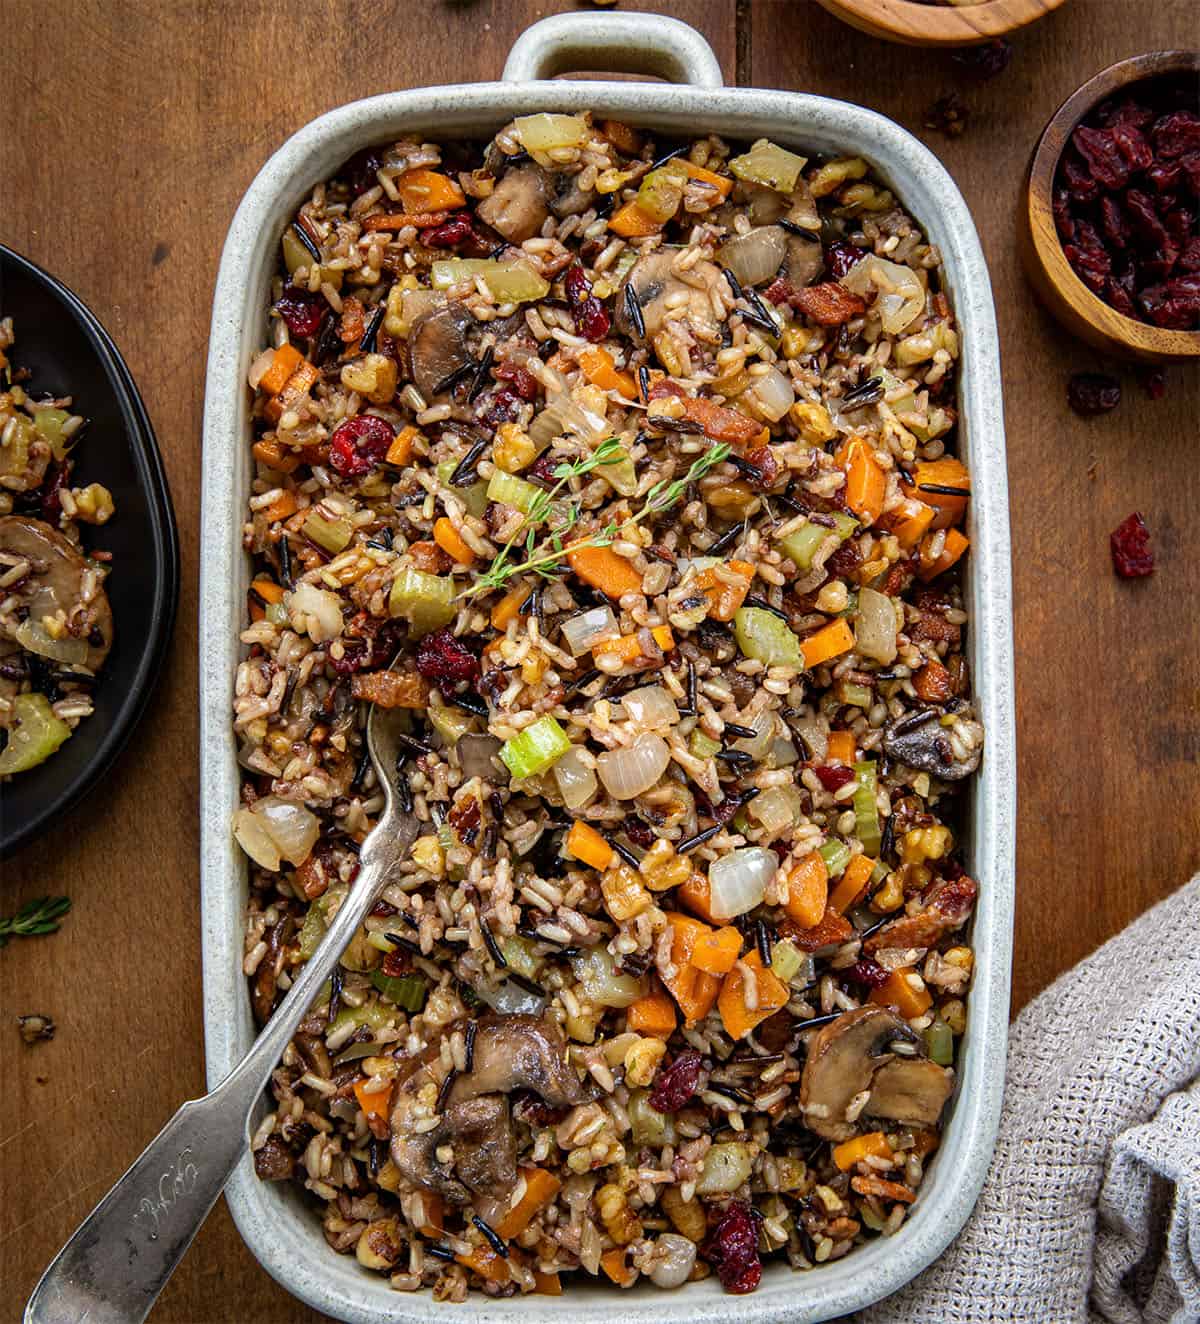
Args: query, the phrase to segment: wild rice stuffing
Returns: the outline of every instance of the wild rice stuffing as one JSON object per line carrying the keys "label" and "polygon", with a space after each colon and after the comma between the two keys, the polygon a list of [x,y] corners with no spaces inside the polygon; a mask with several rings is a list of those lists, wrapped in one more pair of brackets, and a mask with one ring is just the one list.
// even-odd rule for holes
{"label": "wild rice stuffing", "polygon": [[110,492],[98,482],[79,489],[68,486],[73,462],[69,457],[85,419],[69,412],[71,397],[34,399],[24,387],[28,373],[12,364],[13,322],[8,318],[0,320],[0,440],[0,742],[0,780],[35,767],[56,752],[82,720],[93,713],[92,694],[97,675],[112,645],[113,617],[103,585],[108,572],[109,552],[83,550],[79,524],[103,525],[115,512]]}
{"label": "wild rice stuffing", "polygon": [[408,734],[401,781],[425,829],[273,1075],[273,1109],[252,1140],[259,1176],[301,1182],[321,1211],[327,1242],[407,1291],[430,1286],[438,1299],[562,1291],[565,1274],[674,1287],[715,1271],[729,1292],[753,1291],[769,1257],[806,1270],[898,1228],[915,1198],[951,1092],[973,956],[959,935],[977,897],[947,820],[958,783],[978,766],[984,736],[971,708],[960,575],[970,478],[952,451],[957,334],[933,246],[860,158],[811,162],[764,140],[739,149],[711,137],[667,148],[625,124],[541,113],[516,120],[485,145],[402,142],[358,154],[306,201],[283,236],[269,344],[253,364],[255,481],[243,538],[256,564],[233,703],[245,784],[234,830],[254,862],[244,967],[263,1022],[355,880],[357,851],[384,803],[363,744],[364,699],[404,711]]}

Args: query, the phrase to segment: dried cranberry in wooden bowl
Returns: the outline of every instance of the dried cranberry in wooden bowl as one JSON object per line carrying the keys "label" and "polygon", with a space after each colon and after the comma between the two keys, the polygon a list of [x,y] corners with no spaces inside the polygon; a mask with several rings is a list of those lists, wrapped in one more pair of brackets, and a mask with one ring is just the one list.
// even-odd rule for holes
{"label": "dried cranberry in wooden bowl", "polygon": [[1106,352],[1151,363],[1200,359],[1200,328],[1192,310],[1200,303],[1200,271],[1194,270],[1200,248],[1195,239],[1200,208],[1200,149],[1192,116],[1200,117],[1200,52],[1168,51],[1133,57],[1102,71],[1076,91],[1051,118],[1032,156],[1020,218],[1025,267],[1041,301],[1068,330]]}

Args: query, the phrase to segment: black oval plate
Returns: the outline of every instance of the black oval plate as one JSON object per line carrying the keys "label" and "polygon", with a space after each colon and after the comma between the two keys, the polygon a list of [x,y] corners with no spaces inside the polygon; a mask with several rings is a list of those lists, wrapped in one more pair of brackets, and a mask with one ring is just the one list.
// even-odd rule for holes
{"label": "black oval plate", "polygon": [[0,317],[13,317],[15,337],[11,360],[33,374],[27,384],[32,396],[71,395],[74,411],[89,419],[77,448],[72,483],[102,482],[113,494],[117,514],[103,527],[82,526],[85,544],[113,552],[113,567],[106,585],[114,616],[114,644],[95,688],[95,713],[81,722],[69,740],[46,762],[11,779],[0,788],[0,858],[45,830],[97,783],[125,745],[143,711],[159,673],[175,617],[179,585],[178,538],[169,490],[152,426],[132,378],[117,349],[94,315],[68,288],[29,261],[0,244]]}

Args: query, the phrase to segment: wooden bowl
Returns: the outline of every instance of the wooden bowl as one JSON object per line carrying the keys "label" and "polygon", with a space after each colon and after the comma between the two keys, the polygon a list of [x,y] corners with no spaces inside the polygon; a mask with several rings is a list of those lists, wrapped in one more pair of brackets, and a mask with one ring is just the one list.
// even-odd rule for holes
{"label": "wooden bowl", "polygon": [[1057,9],[1065,0],[983,0],[975,4],[954,6],[920,3],[910,0],[818,0],[822,7],[842,20],[869,35],[901,44],[934,47],[957,47],[981,44],[1013,32]]}
{"label": "wooden bowl", "polygon": [[1165,75],[1200,72],[1200,52],[1166,51],[1128,58],[1097,74],[1066,100],[1049,121],[1034,152],[1026,178],[1019,219],[1020,243],[1024,265],[1040,301],[1069,331],[1093,345],[1116,356],[1150,362],[1186,361],[1200,358],[1200,331],[1169,330],[1126,317],[1095,295],[1073,271],[1064,254],[1052,214],[1052,191],[1060,156],[1074,128],[1098,104],[1119,90]]}

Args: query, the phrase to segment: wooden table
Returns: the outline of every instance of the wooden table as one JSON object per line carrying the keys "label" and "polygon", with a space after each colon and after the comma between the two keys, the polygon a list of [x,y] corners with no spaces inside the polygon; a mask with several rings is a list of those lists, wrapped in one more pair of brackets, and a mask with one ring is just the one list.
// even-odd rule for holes
{"label": "wooden table", "polygon": [[[4,16],[7,80],[16,97],[0,139],[0,238],[55,272],[91,304],[121,346],[154,418],[174,494],[183,551],[183,594],[167,672],[134,741],[102,788],[53,835],[3,865],[0,912],[46,891],[70,894],[75,907],[59,937],[13,943],[0,954],[0,1276],[10,1319],[57,1247],[181,1100],[203,1089],[197,854],[196,684],[200,434],[208,312],[221,243],[236,203],[261,163],[299,125],[339,103],[396,88],[497,77],[515,35],[543,14],[577,7],[568,0],[376,0],[372,5],[283,5],[261,1],[12,0]],[[729,82],[798,89],[854,100],[881,110],[926,139],[946,163],[970,202],[990,261],[1003,344],[1015,564],[1021,814],[1014,1008],[1183,879],[1200,864],[1200,695],[1195,672],[1200,626],[1195,600],[1197,373],[1171,369],[1166,398],[1150,402],[1127,370],[1121,408],[1101,420],[1078,420],[1066,406],[1066,376],[1101,364],[1040,313],[1017,266],[1013,220],[1023,167],[1045,119],[1081,81],[1116,59],[1139,51],[1196,44],[1195,0],[1075,0],[1018,39],[1011,67],[992,82],[978,82],[949,58],[871,41],[801,0],[640,0],[696,25],[714,46]],[[212,1217],[153,1315],[161,1323],[304,1322],[319,1319],[269,1280],[244,1248],[223,1205]],[[1106,534],[1132,509],[1142,510],[1152,530],[1161,568],[1150,581],[1119,583],[1110,568]],[[930,103],[954,90],[970,108],[966,133],[953,140],[923,127]],[[60,1025],[55,1041],[26,1049],[12,1017],[44,1010]]]}

